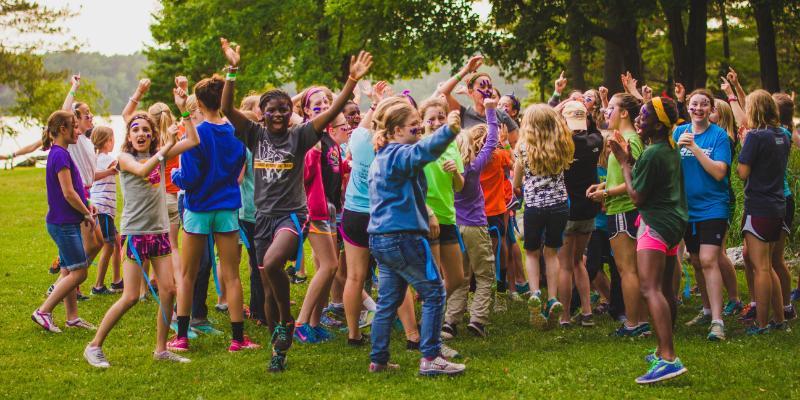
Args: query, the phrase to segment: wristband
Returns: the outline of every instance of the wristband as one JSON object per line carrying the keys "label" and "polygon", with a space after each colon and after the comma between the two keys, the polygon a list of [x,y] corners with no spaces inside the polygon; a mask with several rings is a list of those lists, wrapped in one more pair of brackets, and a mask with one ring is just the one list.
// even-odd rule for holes
{"label": "wristband", "polygon": [[131,98],[130,96],[129,101],[135,104],[139,104],[139,101],[136,99],[132,97]]}
{"label": "wristband", "polygon": [[562,94],[557,91],[554,91],[552,95],[554,97],[560,97],[561,95]]}
{"label": "wristband", "polygon": [[738,102],[738,98],[733,96],[729,97],[728,96],[728,101],[729,103],[734,102]]}
{"label": "wristband", "polygon": [[236,79],[237,74],[235,73],[230,73],[230,72],[226,74],[226,80],[229,81],[235,81]]}
{"label": "wristband", "polygon": [[460,73],[460,72],[456,74],[455,77],[457,80],[457,82],[460,82],[463,78],[461,74]]}
{"label": "wristband", "polygon": [[510,144],[505,144],[503,148],[507,150],[511,150],[512,148]]}
{"label": "wristband", "polygon": [[76,92],[74,90],[70,90],[69,95],[73,97],[77,96],[76,95]]}
{"label": "wristband", "polygon": [[238,71],[238,66],[227,66],[226,68],[227,72],[232,72],[234,73]]}
{"label": "wristband", "polygon": [[181,113],[181,117],[186,118],[188,118],[190,115],[190,111],[186,110],[188,111],[185,111]]}
{"label": "wristband", "polygon": [[356,83],[358,82],[358,79],[355,79],[352,75],[348,75],[348,80],[351,80]]}

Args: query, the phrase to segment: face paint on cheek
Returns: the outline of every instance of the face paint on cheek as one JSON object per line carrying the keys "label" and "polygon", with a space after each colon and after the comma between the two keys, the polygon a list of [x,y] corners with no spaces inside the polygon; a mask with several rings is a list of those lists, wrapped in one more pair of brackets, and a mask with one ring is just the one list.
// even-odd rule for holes
{"label": "face paint on cheek", "polygon": [[639,119],[639,123],[640,129],[645,130],[648,126],[646,121],[647,121],[651,114],[650,113],[646,107],[643,107],[641,111],[641,115]]}
{"label": "face paint on cheek", "polygon": [[491,98],[492,96],[492,94],[490,90],[489,91],[480,89],[477,89],[477,92],[481,94],[484,99],[487,98]]}
{"label": "face paint on cheek", "polygon": [[322,108],[320,107],[315,107],[311,109],[314,114],[318,114],[321,113]]}

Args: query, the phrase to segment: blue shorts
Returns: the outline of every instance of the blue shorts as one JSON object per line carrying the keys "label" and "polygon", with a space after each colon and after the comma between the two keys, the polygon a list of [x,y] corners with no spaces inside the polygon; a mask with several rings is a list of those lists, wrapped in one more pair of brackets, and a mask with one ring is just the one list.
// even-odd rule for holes
{"label": "blue shorts", "polygon": [[116,242],[117,231],[115,225],[114,219],[112,216],[105,214],[97,214],[97,223],[101,230],[103,236],[104,242],[112,244]]}
{"label": "blue shorts", "polygon": [[202,212],[196,212],[186,209],[184,212],[184,229],[187,233],[194,234],[200,234],[207,235],[215,233],[223,233],[238,232],[239,228],[238,210],[221,210]]}
{"label": "blue shorts", "polygon": [[58,248],[60,267],[68,271],[73,271],[81,269],[88,268],[87,257],[85,253],[81,233],[80,224],[50,224],[46,224],[48,232]]}

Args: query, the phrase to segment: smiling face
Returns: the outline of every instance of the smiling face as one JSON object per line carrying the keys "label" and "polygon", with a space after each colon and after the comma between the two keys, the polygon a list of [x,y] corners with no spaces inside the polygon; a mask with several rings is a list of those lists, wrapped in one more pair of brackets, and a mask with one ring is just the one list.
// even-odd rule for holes
{"label": "smiling face", "polygon": [[423,115],[423,124],[425,125],[429,132],[435,131],[445,124],[446,120],[446,115],[444,109],[437,106],[433,106],[429,107],[425,110],[425,115]]}
{"label": "smiling face", "polygon": [[587,110],[587,113],[591,113],[594,110],[595,104],[597,100],[595,94],[591,91],[587,91],[583,93],[583,102]]}
{"label": "smiling face", "polygon": [[353,129],[352,128],[343,114],[339,114],[335,119],[331,125],[330,135],[336,143],[340,145],[349,141],[350,135]]}
{"label": "smiling face", "polygon": [[304,108],[305,115],[310,119],[312,119],[316,117],[330,108],[330,102],[325,92],[321,90],[317,90],[317,91],[307,98]]}
{"label": "smiling face", "polygon": [[692,122],[707,122],[714,108],[711,101],[707,96],[700,94],[695,94],[689,99],[688,108],[689,114]]}
{"label": "smiling face", "polygon": [[625,111],[621,106],[621,100],[617,97],[613,97],[609,102],[608,106],[605,112],[605,119],[607,122],[609,130],[618,129],[620,124],[621,115],[619,115]]}
{"label": "smiling face", "polygon": [[421,121],[417,112],[415,111],[405,120],[402,126],[394,127],[393,137],[393,141],[403,144],[412,144],[417,142],[420,138],[422,134]]}
{"label": "smiling face", "polygon": [[639,136],[644,140],[652,136],[660,127],[660,123],[654,110],[645,105],[643,105],[640,110],[639,114],[635,120],[634,125]]}
{"label": "smiling face", "polygon": [[498,104],[498,108],[506,112],[510,117],[515,119],[518,115],[518,111],[514,109],[514,103],[509,96],[504,96],[500,98]]}
{"label": "smiling face", "polygon": [[358,127],[362,119],[359,107],[354,103],[348,103],[345,107],[343,111],[344,118],[345,118],[352,129],[354,129]]}
{"label": "smiling face", "polygon": [[476,105],[478,104],[482,105],[485,98],[489,98],[493,96],[493,89],[492,80],[487,76],[483,75],[480,76],[474,81],[471,89],[468,89],[468,93],[473,100]]}
{"label": "smiling face", "polygon": [[129,130],[128,131],[128,139],[132,146],[133,150],[140,153],[146,153],[150,151],[155,136],[153,128],[147,120],[142,118],[136,118],[131,121]]}
{"label": "smiling face", "polygon": [[291,103],[290,99],[278,98],[273,98],[268,101],[262,110],[264,117],[264,123],[271,134],[282,134],[287,131],[292,113]]}

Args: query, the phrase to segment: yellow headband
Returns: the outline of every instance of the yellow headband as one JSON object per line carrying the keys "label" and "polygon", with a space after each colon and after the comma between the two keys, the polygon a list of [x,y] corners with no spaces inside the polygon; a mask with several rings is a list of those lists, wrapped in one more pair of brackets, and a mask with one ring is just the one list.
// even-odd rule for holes
{"label": "yellow headband", "polygon": [[673,124],[670,121],[665,111],[662,101],[661,97],[652,97],[652,101],[658,120],[664,124],[667,128],[671,130]]}

